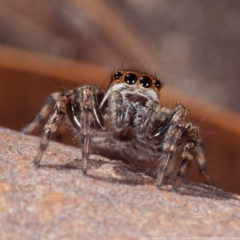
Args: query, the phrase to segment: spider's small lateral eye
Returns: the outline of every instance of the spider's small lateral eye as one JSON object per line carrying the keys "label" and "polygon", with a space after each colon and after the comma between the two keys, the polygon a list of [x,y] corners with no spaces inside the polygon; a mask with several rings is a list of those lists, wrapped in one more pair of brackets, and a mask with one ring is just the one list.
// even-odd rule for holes
{"label": "spider's small lateral eye", "polygon": [[145,88],[150,88],[152,86],[152,82],[150,78],[147,76],[142,76],[140,79],[140,85]]}
{"label": "spider's small lateral eye", "polygon": [[137,81],[137,75],[133,73],[129,73],[125,75],[124,80],[127,84],[132,85],[136,83]]}
{"label": "spider's small lateral eye", "polygon": [[116,72],[114,75],[114,79],[120,79],[122,77],[122,73],[120,72]]}
{"label": "spider's small lateral eye", "polygon": [[155,80],[154,83],[154,84],[156,88],[160,88],[162,84],[161,83],[159,80]]}

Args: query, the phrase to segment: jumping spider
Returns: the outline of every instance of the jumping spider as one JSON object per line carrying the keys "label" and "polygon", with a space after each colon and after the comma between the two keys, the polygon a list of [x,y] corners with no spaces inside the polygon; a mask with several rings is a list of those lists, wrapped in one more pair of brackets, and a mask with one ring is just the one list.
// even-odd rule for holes
{"label": "jumping spider", "polygon": [[178,105],[173,109],[166,107],[161,107],[158,97],[158,93],[162,87],[162,82],[151,75],[137,71],[125,70],[118,70],[111,78],[111,83],[108,89],[105,93],[99,88],[95,86],[83,86],[76,89],[64,92],[59,92],[51,94],[47,103],[43,107],[33,122],[24,129],[24,133],[31,133],[47,120],[43,132],[43,136],[38,151],[37,155],[34,161],[35,165],[39,165],[43,155],[48,146],[51,135],[55,132],[66,115],[67,115],[71,123],[78,132],[82,147],[82,172],[86,174],[90,154],[96,154],[113,159],[118,159],[126,161],[130,163],[145,162],[153,162],[157,163],[157,171],[156,186],[160,188],[169,162],[173,157],[180,146],[182,150],[181,157],[181,164],[177,172],[177,176],[173,186],[173,190],[177,190],[179,184],[195,154],[197,154],[197,159],[200,171],[207,183],[211,184],[210,178],[206,172],[206,161],[204,155],[199,129],[195,124],[189,122],[190,111],[183,105]]}

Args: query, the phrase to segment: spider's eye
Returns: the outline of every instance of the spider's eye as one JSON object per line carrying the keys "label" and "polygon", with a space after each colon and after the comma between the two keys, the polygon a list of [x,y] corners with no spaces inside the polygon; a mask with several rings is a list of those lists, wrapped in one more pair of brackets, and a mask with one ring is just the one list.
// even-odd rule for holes
{"label": "spider's eye", "polygon": [[147,76],[142,76],[140,79],[140,85],[144,87],[144,88],[148,88],[152,86],[152,82],[150,78]]}
{"label": "spider's eye", "polygon": [[161,86],[161,82],[159,80],[155,80],[154,83],[154,84],[156,88],[160,88]]}
{"label": "spider's eye", "polygon": [[120,79],[122,77],[122,73],[120,72],[116,72],[114,75],[114,79]]}
{"label": "spider's eye", "polygon": [[132,85],[136,83],[137,82],[137,78],[136,74],[132,73],[129,73],[125,75],[124,80],[127,84]]}

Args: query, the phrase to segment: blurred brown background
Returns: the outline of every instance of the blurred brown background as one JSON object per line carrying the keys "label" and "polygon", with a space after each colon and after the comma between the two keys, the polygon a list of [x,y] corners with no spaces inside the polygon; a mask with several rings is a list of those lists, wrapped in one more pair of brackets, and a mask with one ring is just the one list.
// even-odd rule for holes
{"label": "blurred brown background", "polygon": [[[142,67],[160,75],[166,84],[161,94],[163,104],[174,105],[176,101],[185,103],[192,111],[194,121],[201,126],[204,138],[209,165],[209,171],[215,180],[216,186],[235,193],[240,193],[240,119],[239,115],[240,109],[239,91],[240,87],[240,54],[240,2],[236,0],[229,1],[217,0],[210,1],[144,0],[114,1],[106,0],[102,1],[92,0],[62,0],[58,1],[48,0],[39,1],[35,0],[10,1],[0,0],[0,125],[18,130],[31,121],[42,106],[49,93],[56,91],[73,88],[84,83],[98,84],[104,88],[108,85],[110,73],[119,66]],[[189,177],[196,181],[200,181],[194,165]]]}

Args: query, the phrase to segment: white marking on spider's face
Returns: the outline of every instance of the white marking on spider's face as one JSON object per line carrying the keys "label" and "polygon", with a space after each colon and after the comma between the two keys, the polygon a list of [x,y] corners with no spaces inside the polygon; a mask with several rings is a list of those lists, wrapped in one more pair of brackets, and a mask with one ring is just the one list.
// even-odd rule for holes
{"label": "white marking on spider's face", "polygon": [[158,95],[155,90],[154,90],[151,88],[145,88],[139,85],[133,84],[135,85],[129,85],[125,83],[121,82],[120,83],[116,83],[111,85],[105,95],[101,103],[100,108],[104,105],[105,101],[109,98],[112,92],[116,91],[120,92],[124,97],[125,95],[125,94],[129,93],[142,96],[147,98],[150,100],[154,100],[158,101]]}

